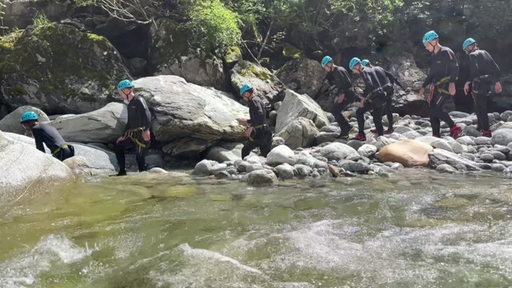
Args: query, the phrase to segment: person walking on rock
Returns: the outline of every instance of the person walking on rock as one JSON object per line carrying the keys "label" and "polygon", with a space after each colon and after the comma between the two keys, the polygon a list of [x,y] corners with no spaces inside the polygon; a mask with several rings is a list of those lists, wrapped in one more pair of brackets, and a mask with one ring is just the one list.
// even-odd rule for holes
{"label": "person walking on rock", "polygon": [[127,105],[128,115],[128,119],[123,136],[118,138],[115,145],[115,152],[119,167],[118,177],[126,175],[125,152],[135,150],[139,173],[146,170],[145,155],[150,142],[151,114],[146,102],[143,97],[134,95],[134,86],[130,80],[123,80],[118,83],[117,89],[119,94]]}
{"label": "person walking on rock", "polygon": [[254,94],[254,90],[252,86],[248,84],[244,84],[240,90],[240,94],[244,100],[248,102],[250,119],[237,118],[240,125],[249,126],[245,133],[245,134],[248,139],[242,149],[241,155],[242,159],[246,157],[255,148],[259,147],[261,156],[266,157],[269,152],[270,152],[272,144],[272,132],[268,124],[266,110],[266,106],[262,99],[255,95]]}
{"label": "person walking on rock", "polygon": [[[380,72],[376,74],[380,77],[381,83],[386,83],[383,85],[383,89],[386,93],[386,98],[385,111],[388,122],[388,128],[384,132],[384,134],[390,134],[394,132],[393,123],[392,104],[392,100],[394,93],[394,83],[400,87],[405,90],[403,86],[399,82],[391,73],[380,66],[373,66],[368,59],[361,60],[361,64],[366,67],[374,67]],[[375,129],[370,130],[374,133],[378,131]]]}
{"label": "person walking on rock", "polygon": [[491,137],[492,135],[489,126],[489,120],[487,112],[487,106],[489,98],[492,93],[493,86],[496,93],[501,93],[502,89],[499,79],[501,74],[500,69],[492,57],[487,51],[479,49],[476,42],[473,38],[467,38],[463,43],[463,50],[469,55],[470,69],[469,78],[464,87],[464,92],[467,96],[471,87],[471,94],[473,98],[475,110],[478,121],[478,127],[482,135],[486,137]]}
{"label": "person walking on rock", "polygon": [[321,66],[328,72],[327,77],[330,83],[334,84],[337,89],[337,96],[335,97],[332,112],[340,128],[340,134],[337,138],[348,139],[351,127],[348,121],[342,113],[350,103],[352,103],[356,98],[355,92],[347,70],[343,67],[334,65],[333,60],[330,56],[324,56],[321,62]]}
{"label": "person walking on rock", "polygon": [[450,128],[450,136],[456,139],[463,134],[462,129],[456,125],[448,113],[441,108],[449,96],[454,96],[456,92],[455,82],[458,76],[459,66],[453,51],[450,48],[440,45],[438,34],[434,31],[427,31],[423,37],[422,42],[426,50],[432,53],[430,61],[430,69],[428,77],[425,80],[419,92],[420,96],[424,96],[424,91],[427,86],[432,85],[430,96],[426,99],[429,103],[430,120],[432,129],[432,135],[435,137],[440,137],[440,121],[447,123]]}
{"label": "person walking on rock", "polygon": [[56,128],[48,124],[39,123],[38,117],[37,113],[31,111],[27,111],[22,114],[20,123],[24,126],[25,129],[31,131],[32,134],[35,140],[36,148],[42,152],[45,153],[43,142],[51,152],[52,156],[62,161],[66,159],[74,156],[74,147],[71,145],[66,143],[61,135]]}
{"label": "person walking on rock", "polygon": [[360,106],[356,112],[359,133],[352,139],[362,141],[366,141],[366,137],[364,131],[364,113],[368,111],[372,111],[373,120],[376,129],[379,136],[383,135],[382,115],[383,109],[386,104],[387,98],[384,88],[385,83],[380,80],[386,78],[386,76],[382,69],[378,69],[375,67],[367,67],[363,66],[360,59],[354,56],[349,63],[349,68],[353,73],[361,75],[365,84],[365,88],[363,92],[363,98],[360,102]]}

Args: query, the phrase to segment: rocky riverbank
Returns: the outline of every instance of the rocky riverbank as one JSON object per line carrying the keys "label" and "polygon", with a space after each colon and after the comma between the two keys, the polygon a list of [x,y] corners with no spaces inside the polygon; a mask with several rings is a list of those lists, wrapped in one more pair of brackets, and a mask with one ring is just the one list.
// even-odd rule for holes
{"label": "rocky riverbank", "polygon": [[[443,173],[480,173],[484,171],[494,171],[507,177],[512,174],[512,117],[512,111],[489,114],[493,134],[493,138],[481,137],[476,128],[477,119],[475,115],[456,111],[450,113],[455,122],[464,129],[465,136],[455,139],[449,137],[449,128],[442,124],[442,138],[432,137],[429,119],[418,116],[400,116],[395,113],[394,134],[377,137],[370,132],[372,117],[366,113],[366,142],[336,139],[340,131],[331,114],[320,109],[310,97],[289,91],[278,106],[272,152],[265,158],[258,156],[256,151],[244,159],[240,159],[240,150],[242,146],[241,128],[231,124],[238,116],[247,113],[242,106],[233,100],[229,111],[239,111],[232,114],[215,113],[206,105],[196,111],[187,111],[196,122],[182,121],[189,131],[205,131],[205,123],[200,116],[206,113],[220,117],[230,125],[217,125],[220,132],[177,134],[180,130],[163,127],[155,130],[158,137],[165,139],[168,132],[170,139],[177,139],[181,146],[174,144],[174,150],[167,150],[169,143],[155,150],[147,157],[153,173],[164,173],[171,168],[168,151],[187,151],[186,155],[199,152],[187,141],[182,140],[193,135],[204,138],[205,148],[201,151],[204,156],[195,166],[191,173],[196,176],[244,181],[253,186],[273,185],[294,178],[304,179],[319,177],[356,177],[362,174],[370,174],[386,177],[393,173],[400,173],[401,169],[418,166],[429,167]],[[115,173],[117,165],[115,158],[107,143],[121,133],[125,119],[125,105],[118,103],[111,103],[103,108],[86,114],[60,116],[51,121],[75,146],[77,155],[63,163],[35,149],[33,139],[16,133],[4,132],[0,134],[1,175],[2,193],[19,193],[28,189],[45,187],[42,183],[48,184],[69,180]],[[22,107],[0,121],[1,127],[20,127],[14,124],[22,111],[30,107]],[[156,104],[157,96],[148,96],[149,89],[142,89],[143,94]],[[82,130],[66,129],[70,123]],[[350,117],[351,126],[356,127],[355,117]],[[202,97],[193,99],[192,103],[205,101]],[[102,127],[95,126],[90,123],[101,123]],[[89,140],[78,143],[80,139]]]}

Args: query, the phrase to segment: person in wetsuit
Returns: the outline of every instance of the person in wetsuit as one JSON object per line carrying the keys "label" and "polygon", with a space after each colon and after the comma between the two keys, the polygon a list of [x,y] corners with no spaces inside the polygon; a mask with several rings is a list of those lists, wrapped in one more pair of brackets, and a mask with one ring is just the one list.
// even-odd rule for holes
{"label": "person in wetsuit", "polygon": [[245,135],[248,139],[242,149],[241,156],[243,160],[254,148],[259,147],[261,156],[266,157],[269,152],[270,152],[272,144],[272,132],[269,127],[267,119],[266,106],[262,99],[255,95],[254,94],[254,90],[252,86],[248,84],[244,84],[239,91],[244,100],[248,102],[250,119],[237,118],[240,125],[250,126],[245,132]]}
{"label": "person in wetsuit", "polygon": [[356,116],[358,124],[358,134],[353,138],[354,140],[365,141],[366,137],[364,131],[364,112],[371,111],[376,130],[379,136],[383,135],[382,115],[383,109],[386,104],[387,98],[384,85],[382,81],[386,76],[382,69],[378,69],[374,67],[367,67],[363,66],[360,59],[354,56],[349,63],[349,68],[353,73],[361,75],[365,84],[365,88],[363,92],[364,97],[360,102],[360,106],[356,112]]}
{"label": "person in wetsuit", "polygon": [[22,114],[20,123],[23,125],[26,130],[30,130],[35,140],[36,148],[45,154],[44,144],[50,149],[52,156],[62,161],[66,159],[74,156],[74,149],[72,145],[66,143],[61,135],[56,128],[48,124],[39,123],[38,118],[38,114],[32,111],[27,111]]}
{"label": "person in wetsuit", "polygon": [[450,128],[450,136],[456,139],[463,134],[462,129],[456,125],[448,113],[441,108],[449,96],[454,96],[456,92],[455,82],[458,76],[458,63],[453,51],[449,48],[439,44],[439,35],[434,31],[429,31],[424,34],[422,41],[425,49],[432,53],[430,61],[430,69],[428,77],[425,80],[419,92],[420,96],[424,96],[424,91],[427,86],[432,85],[431,89],[431,93],[427,100],[429,104],[430,119],[433,137],[440,137],[440,121],[447,123]]}
{"label": "person in wetsuit", "polygon": [[144,98],[134,94],[134,86],[130,80],[123,80],[119,82],[117,87],[119,94],[127,105],[128,115],[128,121],[126,125],[124,134],[116,140],[115,148],[115,152],[119,167],[118,177],[126,175],[125,153],[126,151],[135,150],[139,173],[146,170],[145,155],[150,142],[151,114]]}
{"label": "person in wetsuit", "polygon": [[501,72],[500,69],[490,54],[484,50],[478,49],[476,41],[472,38],[468,38],[463,43],[463,50],[469,55],[470,69],[469,78],[464,87],[464,92],[467,96],[471,87],[471,94],[475,104],[474,106],[478,121],[478,127],[482,135],[486,137],[491,137],[492,135],[489,126],[489,120],[487,112],[487,104],[492,92],[493,85],[496,93],[501,93],[502,89],[501,84],[499,80]]}
{"label": "person in wetsuit", "polygon": [[[375,67],[379,72],[378,74],[380,82],[384,83],[383,88],[386,93],[386,104],[384,108],[388,122],[388,128],[384,132],[384,134],[390,134],[394,132],[393,125],[393,116],[391,108],[392,108],[392,100],[394,93],[394,84],[398,85],[401,89],[405,90],[403,86],[399,82],[391,73],[380,66],[376,66],[372,65],[368,59],[361,60],[361,64],[366,67]],[[372,129],[371,132],[376,133],[377,131],[376,129]]]}
{"label": "person in wetsuit", "polygon": [[335,85],[337,89],[337,96],[335,97],[332,112],[340,128],[339,138],[348,139],[349,133],[351,127],[348,121],[342,113],[351,102],[355,101],[356,97],[350,77],[346,69],[340,66],[334,65],[333,60],[330,56],[325,56],[321,62],[321,66],[328,72],[327,77],[330,83]]}

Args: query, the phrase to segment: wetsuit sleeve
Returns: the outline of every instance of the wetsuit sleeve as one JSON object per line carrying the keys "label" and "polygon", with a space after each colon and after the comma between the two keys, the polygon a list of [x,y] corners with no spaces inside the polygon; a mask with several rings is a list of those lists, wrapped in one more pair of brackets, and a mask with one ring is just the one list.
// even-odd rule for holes
{"label": "wetsuit sleeve", "polygon": [[265,120],[264,116],[265,116],[266,111],[264,111],[263,103],[259,103],[262,101],[256,98],[253,98],[249,103],[249,110],[250,118],[247,122],[252,126],[256,126],[264,124]]}
{"label": "wetsuit sleeve", "polygon": [[449,72],[449,76],[450,78],[449,82],[455,82],[457,79],[459,71],[459,66],[457,60],[453,51],[449,50],[448,52],[447,50],[447,68]]}
{"label": "wetsuit sleeve", "polygon": [[43,138],[42,131],[39,129],[33,129],[32,132],[33,135],[35,140],[36,148],[42,152],[45,153],[45,151],[43,143]]}
{"label": "wetsuit sleeve", "polygon": [[391,84],[395,83],[396,84],[404,90],[405,90],[405,89],[397,79],[397,78],[388,71],[386,70],[384,70],[384,74],[385,73],[387,77],[390,81]]}
{"label": "wetsuit sleeve", "polygon": [[468,81],[473,81],[473,79],[477,76],[478,70],[478,60],[475,54],[471,53],[470,55],[469,53],[470,70],[469,73],[469,77]]}
{"label": "wetsuit sleeve", "polygon": [[352,86],[349,76],[346,72],[339,69],[337,69],[336,73],[338,74],[334,77],[335,81],[335,85],[338,89],[338,92],[341,93],[346,93]]}
{"label": "wetsuit sleeve", "polygon": [[142,126],[147,130],[151,128],[151,114],[147,105],[146,101],[141,97],[139,97],[139,101],[137,101],[138,109],[138,110],[140,114],[140,118],[142,122],[141,124],[143,124]]}
{"label": "wetsuit sleeve", "polygon": [[485,52],[485,53],[489,62],[490,68],[492,72],[490,74],[497,78],[495,79],[498,81],[501,76],[501,71],[499,67],[494,60],[490,54],[486,51]]}
{"label": "wetsuit sleeve", "polygon": [[375,87],[379,87],[380,85],[379,86],[375,86],[375,83],[373,83],[371,78],[368,72],[363,72],[362,74],[365,85],[364,94],[363,92],[364,97],[372,96],[370,94],[374,88]]}

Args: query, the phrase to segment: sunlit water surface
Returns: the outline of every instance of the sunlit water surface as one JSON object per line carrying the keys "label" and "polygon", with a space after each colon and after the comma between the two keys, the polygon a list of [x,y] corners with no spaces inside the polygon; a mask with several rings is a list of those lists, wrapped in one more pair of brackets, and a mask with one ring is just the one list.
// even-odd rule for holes
{"label": "sunlit water surface", "polygon": [[512,180],[502,178],[498,175],[448,175],[420,169],[406,169],[386,178],[363,176],[355,178],[302,180],[282,183],[272,188],[250,188],[244,182],[197,179],[175,174],[163,176],[133,175],[126,177],[107,177],[83,183],[63,185],[54,191],[24,196],[0,205],[0,287],[265,287],[512,287]]}

